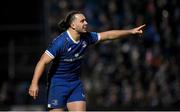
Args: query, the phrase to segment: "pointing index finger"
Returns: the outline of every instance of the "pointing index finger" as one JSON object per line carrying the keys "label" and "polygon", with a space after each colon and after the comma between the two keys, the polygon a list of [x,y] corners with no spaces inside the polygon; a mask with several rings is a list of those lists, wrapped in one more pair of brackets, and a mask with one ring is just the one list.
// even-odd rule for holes
{"label": "pointing index finger", "polygon": [[139,25],[138,29],[141,29],[145,27],[146,25],[145,24],[140,26]]}

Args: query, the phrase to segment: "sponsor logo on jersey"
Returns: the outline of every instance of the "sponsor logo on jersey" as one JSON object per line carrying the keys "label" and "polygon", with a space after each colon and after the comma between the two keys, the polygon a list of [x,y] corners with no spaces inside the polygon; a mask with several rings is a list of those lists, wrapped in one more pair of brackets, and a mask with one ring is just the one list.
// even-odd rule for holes
{"label": "sponsor logo on jersey", "polygon": [[64,59],[64,61],[70,62],[78,60],[83,58],[85,56],[83,55],[81,56],[80,56],[73,58],[68,59]]}

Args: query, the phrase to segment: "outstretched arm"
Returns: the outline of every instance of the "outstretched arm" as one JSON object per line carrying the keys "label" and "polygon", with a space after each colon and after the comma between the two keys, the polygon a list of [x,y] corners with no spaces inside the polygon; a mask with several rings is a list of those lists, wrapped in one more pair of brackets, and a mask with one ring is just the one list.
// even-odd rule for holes
{"label": "outstretched arm", "polygon": [[143,31],[142,29],[146,26],[145,25],[141,25],[141,26],[131,29],[127,30],[112,30],[99,33],[101,38],[100,37],[100,41],[103,41],[116,39],[123,38],[127,36],[136,34],[140,35],[144,32]]}
{"label": "outstretched arm", "polygon": [[39,88],[38,89],[38,84],[39,80],[45,69],[46,65],[52,61],[52,58],[49,57],[49,54],[48,56],[45,52],[41,57],[41,58],[37,64],[35,69],[32,81],[30,86],[29,91],[30,96],[32,96],[35,100],[38,94]]}

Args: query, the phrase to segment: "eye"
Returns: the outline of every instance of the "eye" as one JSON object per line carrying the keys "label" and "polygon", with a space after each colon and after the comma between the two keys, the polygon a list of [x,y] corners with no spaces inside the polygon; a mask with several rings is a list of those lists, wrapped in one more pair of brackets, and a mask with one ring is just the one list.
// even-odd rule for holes
{"label": "eye", "polygon": [[83,19],[79,22],[83,23],[87,20],[85,19]]}
{"label": "eye", "polygon": [[79,21],[82,23],[85,21],[83,20]]}

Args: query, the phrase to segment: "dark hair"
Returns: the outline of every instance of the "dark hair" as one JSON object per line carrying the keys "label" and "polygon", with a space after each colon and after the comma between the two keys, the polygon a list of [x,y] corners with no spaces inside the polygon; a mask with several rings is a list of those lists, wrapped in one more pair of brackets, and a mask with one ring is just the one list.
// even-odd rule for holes
{"label": "dark hair", "polygon": [[64,19],[60,20],[60,22],[58,22],[58,27],[60,31],[59,32],[61,33],[65,31],[69,28],[71,23],[75,18],[75,16],[73,15],[78,14],[83,14],[79,11],[72,11],[68,13]]}

